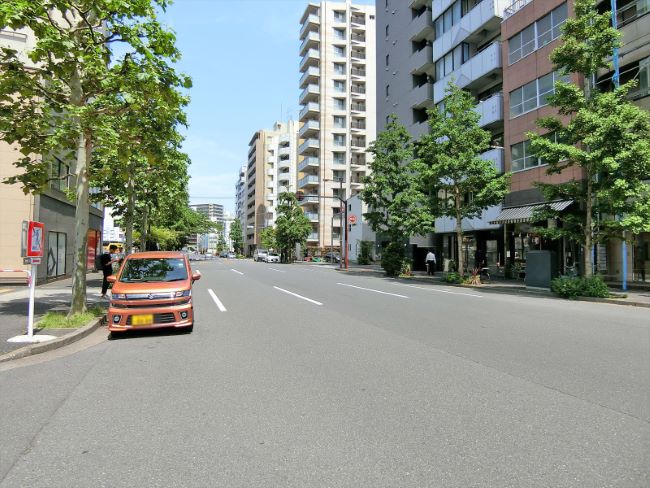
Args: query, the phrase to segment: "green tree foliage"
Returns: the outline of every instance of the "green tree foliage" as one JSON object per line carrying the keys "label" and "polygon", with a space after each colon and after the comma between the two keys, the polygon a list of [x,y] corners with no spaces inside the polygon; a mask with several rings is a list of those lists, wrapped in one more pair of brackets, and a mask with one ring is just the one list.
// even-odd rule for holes
{"label": "green tree foliage", "polygon": [[269,250],[272,249],[274,250],[278,248],[276,236],[276,232],[275,228],[271,227],[267,227],[262,229],[260,233],[260,239],[262,248]]}
{"label": "green tree foliage", "polygon": [[[547,174],[557,174],[572,168],[579,168],[585,180],[573,180],[559,184],[538,183],[547,201],[574,200],[574,210],[562,215],[563,226],[553,229],[538,229],[551,238],[568,237],[582,244],[584,275],[592,276],[592,246],[614,237],[621,237],[624,231],[635,233],[650,231],[650,193],[644,181],[650,174],[650,119],[648,113],[632,104],[627,98],[628,91],[637,82],[630,82],[611,92],[602,92],[592,89],[587,93],[575,84],[559,81],[555,84],[555,94],[549,98],[550,105],[557,108],[560,116],[540,119],[538,125],[545,135],[530,133],[532,151],[548,164]],[[610,68],[608,59],[619,44],[619,33],[610,26],[610,13],[597,14],[595,0],[575,0],[576,18],[567,20],[563,28],[563,42],[552,54],[551,59],[564,74],[580,73],[588,80],[592,79],[599,68]],[[560,215],[548,207],[539,213],[539,217],[556,218]]]}
{"label": "green tree foliage", "polygon": [[278,204],[278,216],[276,220],[276,243],[286,261],[293,262],[295,248],[297,244],[305,245],[308,236],[311,231],[311,224],[309,219],[303,212],[299,205],[294,193],[284,192],[279,195]]}
{"label": "green tree foliage", "polygon": [[241,222],[239,219],[235,219],[230,226],[230,230],[229,237],[232,243],[233,248],[234,252],[239,254],[243,253],[243,234]]}
{"label": "green tree foliage", "polygon": [[[21,146],[21,157],[15,162],[19,174],[7,182],[20,182],[26,192],[40,192],[47,183],[50,158],[73,160],[76,205],[72,296],[70,314],[82,312],[86,309],[86,248],[89,202],[89,183],[93,176],[90,165],[94,149],[116,139],[112,117],[129,109],[130,98],[138,96],[137,81],[149,79],[163,86],[169,82],[168,75],[173,74],[170,64],[179,58],[179,53],[174,44],[174,36],[163,28],[157,19],[157,10],[167,7],[168,0],[3,0],[0,4],[0,29],[30,29],[36,37],[36,45],[26,56],[6,47],[0,51],[0,139]],[[189,88],[189,80],[183,80],[184,87]],[[121,49],[113,51],[112,45],[119,45]]]}
{"label": "green tree foliage", "polygon": [[[462,220],[477,217],[486,209],[501,202],[509,189],[509,175],[499,175],[492,161],[481,158],[480,154],[489,149],[490,134],[478,126],[480,115],[474,110],[476,103],[470,94],[450,83],[446,89],[445,108],[444,113],[436,109],[428,110],[430,132],[421,137],[417,152],[417,158],[412,166],[422,188],[426,190],[426,209],[431,216],[443,216],[455,219],[458,257],[462,256],[463,231]],[[464,273],[461,259],[458,273]]]}
{"label": "green tree foliage", "polygon": [[218,223],[216,226],[216,231],[218,235],[217,250],[218,253],[228,250],[228,246],[226,241],[224,225],[222,223]]}

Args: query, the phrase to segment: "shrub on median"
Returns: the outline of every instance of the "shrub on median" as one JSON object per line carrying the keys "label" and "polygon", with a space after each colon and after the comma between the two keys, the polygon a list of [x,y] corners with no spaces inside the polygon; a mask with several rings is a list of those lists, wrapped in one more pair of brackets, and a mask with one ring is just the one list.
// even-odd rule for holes
{"label": "shrub on median", "polygon": [[606,284],[600,276],[594,276],[586,278],[580,278],[574,277],[562,276],[553,280],[551,284],[551,290],[558,295],[564,298],[571,299],[575,299],[580,296],[584,297],[607,298],[610,294]]}

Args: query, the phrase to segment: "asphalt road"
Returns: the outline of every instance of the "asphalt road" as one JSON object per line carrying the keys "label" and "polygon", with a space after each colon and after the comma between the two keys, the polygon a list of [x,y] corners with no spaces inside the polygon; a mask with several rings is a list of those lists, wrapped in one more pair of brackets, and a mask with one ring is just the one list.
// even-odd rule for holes
{"label": "asphalt road", "polygon": [[371,276],[350,276],[325,267],[225,261],[195,263],[204,276],[193,289],[197,322],[192,335],[145,333],[110,342],[102,330],[70,350],[0,365],[0,487],[146,486],[215,487],[650,487],[650,317],[647,309],[498,294],[427,284],[406,284]]}

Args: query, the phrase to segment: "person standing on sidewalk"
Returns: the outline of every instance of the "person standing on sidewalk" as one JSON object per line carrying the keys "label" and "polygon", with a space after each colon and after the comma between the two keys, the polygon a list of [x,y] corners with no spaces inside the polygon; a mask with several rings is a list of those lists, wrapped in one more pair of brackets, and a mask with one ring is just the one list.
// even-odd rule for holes
{"label": "person standing on sidewalk", "polygon": [[436,258],[434,252],[430,250],[427,254],[425,260],[427,267],[427,274],[433,276],[435,272]]}
{"label": "person standing on sidewalk", "polygon": [[103,253],[100,257],[100,262],[102,269],[103,274],[103,278],[101,296],[102,298],[106,298],[106,295],[109,285],[107,278],[113,274],[113,263],[114,259],[113,256],[117,251],[117,245],[110,245],[109,249],[109,253]]}

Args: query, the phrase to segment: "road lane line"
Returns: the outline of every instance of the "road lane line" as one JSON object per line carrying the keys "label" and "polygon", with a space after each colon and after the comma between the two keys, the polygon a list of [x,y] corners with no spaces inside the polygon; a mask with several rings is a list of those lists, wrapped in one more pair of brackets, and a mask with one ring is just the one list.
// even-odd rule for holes
{"label": "road lane line", "polygon": [[221,312],[226,312],[227,310],[223,304],[217,296],[213,291],[212,289],[208,289],[208,292],[211,296],[213,300],[214,301]]}
{"label": "road lane line", "polygon": [[395,296],[402,298],[409,298],[408,296],[387,292],[382,291],[374,289],[367,288],[361,287],[355,285],[340,283],[335,283],[338,285],[350,287],[367,291],[375,292],[376,293],[388,295]]}
{"label": "road lane line", "polygon": [[441,293],[468,296],[479,298],[483,298],[483,296],[475,294],[442,290],[431,288],[422,287],[414,285],[410,285],[399,283],[393,283],[396,285],[413,288]]}
{"label": "road lane line", "polygon": [[297,294],[281,288],[274,286],[273,288],[288,294],[307,301],[315,304],[321,306],[324,304],[322,303],[311,299]]}
{"label": "road lane line", "polygon": [[270,267],[269,269],[275,271],[283,273],[287,272],[286,271],[277,269],[275,268]]}
{"label": "road lane line", "polygon": [[233,269],[230,270],[238,274],[243,275],[245,274],[237,270]]}

